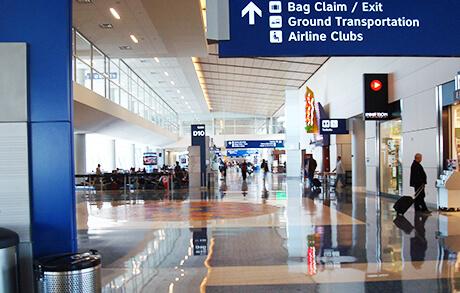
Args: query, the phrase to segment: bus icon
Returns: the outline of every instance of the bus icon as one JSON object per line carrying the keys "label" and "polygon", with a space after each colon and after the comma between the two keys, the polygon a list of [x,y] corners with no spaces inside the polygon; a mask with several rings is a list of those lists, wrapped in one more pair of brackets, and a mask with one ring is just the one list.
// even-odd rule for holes
{"label": "bus icon", "polygon": [[270,28],[281,28],[282,26],[282,17],[280,16],[270,16],[269,18],[269,22]]}

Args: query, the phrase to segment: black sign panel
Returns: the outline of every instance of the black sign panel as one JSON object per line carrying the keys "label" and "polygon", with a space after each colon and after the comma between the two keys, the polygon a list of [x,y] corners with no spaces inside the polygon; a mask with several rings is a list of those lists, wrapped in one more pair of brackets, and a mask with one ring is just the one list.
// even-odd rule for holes
{"label": "black sign panel", "polygon": [[363,115],[364,120],[385,120],[389,119],[388,98],[388,74],[364,74],[364,110]]}
{"label": "black sign panel", "polygon": [[347,129],[346,119],[321,119],[320,122],[320,134],[347,134],[349,133]]}
{"label": "black sign panel", "polygon": [[193,232],[193,242],[194,254],[195,256],[206,255],[208,254],[208,249],[207,245],[208,241],[207,236],[207,229],[205,228],[201,231],[197,231]]}
{"label": "black sign panel", "polygon": [[200,146],[201,164],[201,186],[206,186],[206,181],[207,183],[206,176],[206,136],[205,125],[191,125],[192,145],[193,146]]}

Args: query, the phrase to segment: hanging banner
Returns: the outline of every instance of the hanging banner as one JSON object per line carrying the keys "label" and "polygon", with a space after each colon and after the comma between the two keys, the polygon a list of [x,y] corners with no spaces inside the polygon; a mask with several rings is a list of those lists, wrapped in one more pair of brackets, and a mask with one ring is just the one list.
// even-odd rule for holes
{"label": "hanging banner", "polygon": [[307,86],[307,90],[305,98],[306,104],[306,110],[305,108],[306,116],[306,125],[305,130],[306,128],[307,133],[318,133],[318,125],[315,110],[315,100],[313,91],[308,87]]}

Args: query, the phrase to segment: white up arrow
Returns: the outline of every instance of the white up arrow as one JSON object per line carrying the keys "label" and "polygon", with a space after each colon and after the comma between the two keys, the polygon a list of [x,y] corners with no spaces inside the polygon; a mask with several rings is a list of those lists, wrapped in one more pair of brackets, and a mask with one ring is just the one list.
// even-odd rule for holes
{"label": "white up arrow", "polygon": [[242,17],[244,17],[249,11],[249,25],[254,25],[255,23],[255,13],[257,13],[261,18],[262,16],[262,11],[251,1],[242,11]]}

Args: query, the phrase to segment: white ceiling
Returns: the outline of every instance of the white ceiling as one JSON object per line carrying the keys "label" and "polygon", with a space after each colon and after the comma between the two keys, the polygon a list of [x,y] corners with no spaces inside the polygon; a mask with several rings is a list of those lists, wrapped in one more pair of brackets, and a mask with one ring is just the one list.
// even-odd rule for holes
{"label": "white ceiling", "polygon": [[[111,58],[121,58],[169,104],[181,115],[197,115],[209,112],[191,57],[199,57],[194,60],[199,66],[199,75],[203,76],[202,86],[208,97],[212,112],[240,113],[264,116],[272,116],[283,106],[285,97],[284,90],[298,88],[316,72],[328,58],[324,57],[268,58],[218,58],[218,44],[208,45],[199,0],[94,0],[90,3],[80,4],[80,0],[75,0],[73,11],[73,26]],[[119,21],[110,14],[109,8],[115,8],[121,17]],[[112,24],[114,29],[101,29],[98,24]],[[131,33],[139,39],[139,44],[134,44],[130,38]],[[132,50],[121,50],[119,46],[131,46]],[[160,62],[154,61],[157,56]]]}

